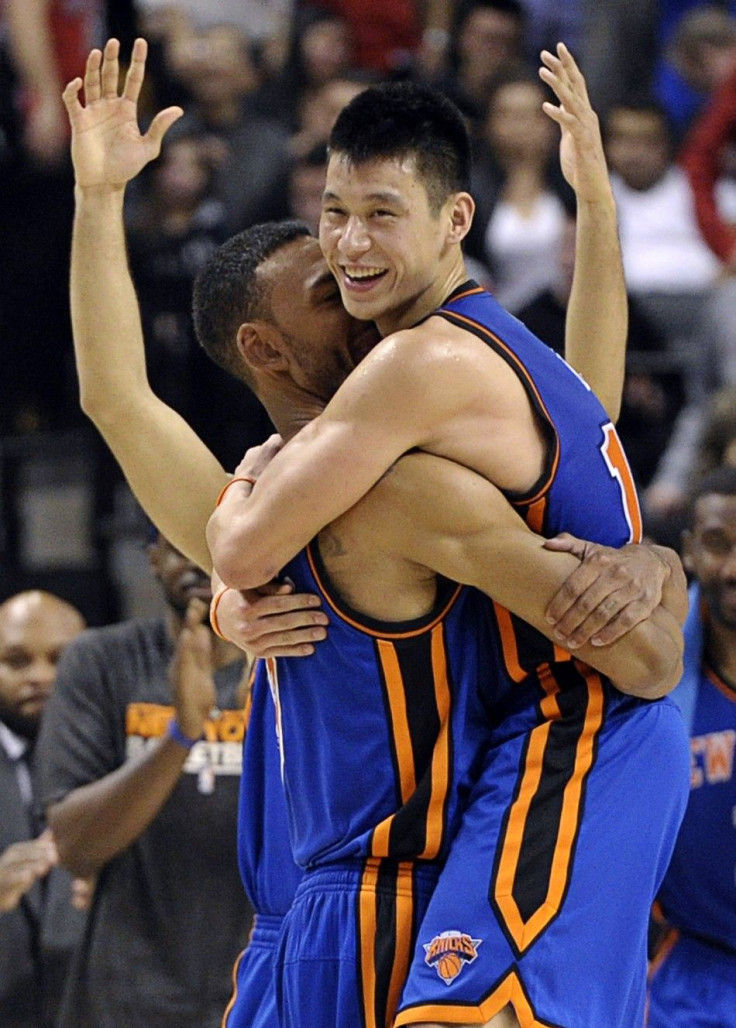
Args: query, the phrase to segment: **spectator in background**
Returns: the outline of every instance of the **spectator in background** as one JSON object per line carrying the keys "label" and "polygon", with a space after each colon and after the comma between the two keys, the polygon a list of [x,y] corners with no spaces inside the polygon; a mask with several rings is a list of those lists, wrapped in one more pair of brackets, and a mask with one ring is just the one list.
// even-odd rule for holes
{"label": "spectator in background", "polygon": [[680,707],[691,739],[692,764],[690,798],[668,871],[658,898],[666,926],[650,975],[648,1028],[736,1028],[736,890],[733,882],[736,857],[734,742],[736,735],[736,453],[733,466],[716,470],[696,485],[691,501],[688,530],[683,533],[684,563],[693,578],[689,614],[684,630],[686,644],[683,678],[671,696]]}
{"label": "spectator in background", "polygon": [[[81,936],[82,918],[72,907],[71,877],[56,866],[55,843],[43,828],[35,783],[37,734],[54,682],[61,652],[84,628],[82,616],[76,609],[57,596],[37,590],[18,593],[0,605],[0,854],[0,882],[4,882],[0,932],[0,1006],[3,1028],[49,1028],[63,988],[69,956]],[[9,874],[16,884],[10,889]]]}
{"label": "spectator in background", "polygon": [[731,71],[736,59],[736,2],[729,0],[720,4],[685,1],[685,9],[679,18],[675,18],[670,35],[661,40],[661,57],[654,69],[656,94],[671,119],[679,142],[713,91],[718,88]]}
{"label": "spectator in background", "polygon": [[339,0],[319,0],[319,6],[340,15],[349,27],[353,42],[355,67],[371,74],[384,77],[408,72],[420,46],[423,27],[432,27],[440,31],[447,28],[445,8],[451,7],[441,0]]}
{"label": "spectator in background", "polygon": [[736,383],[736,50],[735,46],[731,73],[712,95],[704,111],[696,121],[681,153],[681,163],[689,178],[695,199],[695,212],[703,236],[717,258],[723,262],[725,275],[719,280],[708,306],[719,379],[725,383]]}
{"label": "spectator in background", "polygon": [[[665,346],[662,336],[643,313],[635,299],[629,297],[626,371],[620,416],[616,423],[638,488],[648,484],[667,442],[672,421],[682,401],[683,391],[679,376],[670,368],[664,352]],[[554,281],[517,312],[517,316],[540,338],[560,354],[564,355],[565,325],[573,278],[575,255],[575,218],[567,216],[556,260]]]}
{"label": "spectator in background", "polygon": [[478,144],[474,165],[472,191],[477,205],[476,214],[467,243],[467,252],[489,268],[496,299],[514,313],[553,281],[568,206],[574,209],[574,196],[562,177],[558,160],[556,127],[542,110],[542,102],[549,97],[539,77],[517,74],[499,79],[489,100],[482,138]]}
{"label": "spectator in background", "polygon": [[230,993],[230,969],[247,939],[251,917],[236,864],[236,823],[247,671],[238,648],[213,637],[198,621],[208,612],[209,578],[158,535],[150,550],[151,562],[166,596],[166,615],[88,631],[67,649],[59,669],[58,684],[39,742],[40,793],[55,834],[61,862],[79,874],[99,876],[82,945],[77,951],[59,1019],[60,1028],[96,1028],[143,1025],[147,1028],[217,1028]]}
{"label": "spectator in background", "polygon": [[690,405],[680,413],[667,449],[661,459],[654,479],[644,494],[644,514],[649,533],[659,540],[669,540],[676,543],[678,534],[683,529],[688,494],[701,479],[717,468],[723,466],[736,466],[736,383],[715,390],[703,403]]}
{"label": "spectator in background", "polygon": [[354,96],[370,84],[363,73],[351,72],[329,81],[305,97],[298,116],[296,130],[289,140],[289,148],[292,156],[298,159],[309,153],[318,146],[326,147],[329,134],[338,114]]}
{"label": "spectator in background", "polygon": [[[147,346],[147,359],[154,391],[197,429],[225,466],[236,466],[245,443],[256,444],[270,434],[271,426],[260,404],[208,359],[195,340],[191,323],[191,301],[194,278],[214,251],[228,236],[226,213],[213,188],[219,154],[207,136],[184,130],[166,139],[160,160],[148,167],[126,212],[131,268],[140,302]],[[217,410],[212,409],[211,395],[218,395]]]}
{"label": "spectator in background", "polygon": [[261,220],[284,215],[284,202],[280,188],[288,166],[288,134],[267,114],[255,109],[253,101],[259,78],[249,38],[234,25],[214,25],[206,28],[193,28],[172,38],[166,48],[166,65],[189,98],[184,104],[185,114],[174,133],[196,134],[209,141],[213,150],[219,149],[221,156],[214,174],[211,193],[224,207],[227,232],[231,234]]}
{"label": "spectator in background", "polygon": [[695,201],[695,211],[702,234],[716,256],[736,274],[736,51],[735,47],[733,66],[730,74],[712,94],[705,108],[693,124],[680,153],[680,162],[689,178]]}
{"label": "spectator in background", "polygon": [[322,196],[324,189],[327,155],[326,146],[318,143],[309,153],[293,162],[290,170],[288,182],[289,216],[306,223],[313,235],[317,235],[322,206]]}
{"label": "spectator in background", "polygon": [[588,82],[591,101],[603,119],[611,107],[626,101],[633,94],[649,93],[651,85],[653,68],[658,50],[658,24],[662,0],[605,0],[578,0],[581,18],[580,33],[580,64]]}
{"label": "spectator in background", "polygon": [[0,277],[0,330],[3,342],[4,369],[0,389],[0,430],[4,433],[26,432],[42,428],[66,427],[79,421],[73,386],[73,369],[67,359],[72,347],[67,294],[69,241],[72,219],[73,181],[67,149],[69,135],[60,93],[68,80],[83,72],[87,51],[104,37],[104,0],[80,0],[73,4],[60,0],[4,0],[0,5],[0,61],[5,67],[4,125],[0,125],[0,227],[4,255]]}
{"label": "spectator in background", "polygon": [[463,0],[457,6],[448,50],[447,71],[432,83],[452,99],[469,121],[472,135],[477,137],[481,132],[496,81],[502,76],[517,72],[526,66],[524,55],[525,24],[523,7],[518,0]]}
{"label": "spectator in background", "polygon": [[701,355],[695,330],[707,296],[720,270],[720,263],[705,243],[695,217],[693,194],[688,179],[673,159],[673,143],[665,112],[652,101],[615,106],[609,111],[604,123],[604,141],[619,218],[621,244],[628,288],[663,332],[673,353],[681,357],[688,369],[700,360]]}
{"label": "spectator in background", "polygon": [[350,26],[341,14],[316,6],[306,6],[297,11],[292,26],[289,49],[284,66],[276,77],[266,81],[258,91],[255,101],[259,109],[268,112],[268,116],[276,121],[291,135],[298,130],[304,107],[310,97],[328,83],[340,78],[354,66],[354,51]]}

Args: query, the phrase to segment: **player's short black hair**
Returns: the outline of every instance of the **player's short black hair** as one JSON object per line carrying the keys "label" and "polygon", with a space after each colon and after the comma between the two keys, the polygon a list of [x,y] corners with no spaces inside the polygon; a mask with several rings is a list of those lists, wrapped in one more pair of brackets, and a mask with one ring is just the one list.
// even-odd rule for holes
{"label": "player's short black hair", "polygon": [[328,146],[330,156],[336,155],[357,166],[377,159],[398,159],[413,158],[417,171],[427,191],[431,208],[436,214],[450,194],[470,189],[471,145],[466,124],[460,111],[450,99],[431,87],[406,81],[382,83],[368,88],[354,97],[340,113],[330,134]]}
{"label": "player's short black hair", "polygon": [[709,473],[699,480],[689,492],[689,515],[688,522],[692,527],[695,517],[695,508],[698,500],[706,496],[714,495],[727,496],[736,496],[736,467],[722,466]]}
{"label": "player's short black hair", "polygon": [[298,238],[312,235],[306,223],[294,219],[275,222],[266,222],[249,228],[232,237],[219,247],[198,274],[193,287],[193,319],[196,336],[201,346],[214,361],[228,372],[251,385],[247,370],[238,353],[236,342],[238,328],[245,322],[269,317],[268,298],[263,284],[255,277],[258,267],[284,245]]}

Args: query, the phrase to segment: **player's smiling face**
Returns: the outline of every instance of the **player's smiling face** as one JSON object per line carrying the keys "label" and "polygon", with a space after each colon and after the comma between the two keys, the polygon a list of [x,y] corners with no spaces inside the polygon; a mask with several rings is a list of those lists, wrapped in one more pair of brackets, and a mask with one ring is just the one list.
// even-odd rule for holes
{"label": "player's smiling face", "polygon": [[425,297],[437,280],[441,257],[446,256],[451,198],[438,212],[432,210],[426,188],[416,172],[413,160],[386,159],[353,165],[338,153],[331,157],[328,165],[320,226],[320,243],[329,267],[336,278],[345,308],[357,318],[376,321],[383,333],[410,325],[435,305],[431,300],[425,305]]}
{"label": "player's smiling face", "polygon": [[692,531],[685,536],[685,562],[687,567],[697,578],[713,619],[729,629],[736,630],[736,496],[708,494],[698,498],[695,507],[695,520]]}
{"label": "player's smiling face", "polygon": [[281,248],[260,266],[258,276],[266,284],[272,324],[296,359],[295,374],[301,387],[327,401],[339,387],[347,376],[378,341],[379,336],[373,324],[356,320],[344,308],[337,285],[324,260],[317,240],[311,237],[300,237]]}

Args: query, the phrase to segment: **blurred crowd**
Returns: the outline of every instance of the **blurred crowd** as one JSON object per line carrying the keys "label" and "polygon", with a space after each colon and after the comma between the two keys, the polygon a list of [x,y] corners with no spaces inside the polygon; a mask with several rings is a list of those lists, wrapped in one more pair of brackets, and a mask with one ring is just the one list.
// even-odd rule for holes
{"label": "blurred crowd", "polygon": [[[5,361],[0,386],[0,440],[87,426],[80,411],[72,356],[67,287],[73,192],[62,84],[81,72],[88,48],[115,34],[128,54],[135,34],[151,44],[144,117],[174,102],[186,113],[167,137],[163,152],[131,191],[127,213],[131,264],[143,311],[151,379],[159,394],[186,417],[226,466],[234,466],[246,447],[263,439],[271,427],[258,402],[206,358],[194,342],[189,314],[192,279],[214,248],[229,235],[256,222],[293,215],[317,228],[328,131],[338,110],[363,86],[381,79],[409,77],[435,83],[454,99],[469,119],[476,151],[474,191],[478,214],[466,249],[474,275],[548,344],[561,350],[572,266],[574,203],[559,170],[555,127],[541,112],[546,90],[536,73],[539,50],[564,39],[578,58],[601,120],[616,197],[631,309],[627,382],[620,428],[642,497],[649,534],[675,543],[693,479],[721,462],[736,462],[736,4],[693,0],[363,0],[218,0],[83,0],[2,0],[0,6],[0,220],[3,258],[0,279],[0,333]],[[121,476],[101,444],[95,458],[95,511],[104,521]]]}
{"label": "blurred crowd", "polygon": [[[466,248],[471,274],[549,345],[562,353],[574,258],[575,201],[559,170],[558,129],[541,110],[548,93],[537,73],[539,51],[565,40],[583,68],[601,124],[617,205],[630,308],[626,383],[619,427],[642,499],[648,536],[678,548],[691,491],[716,468],[736,465],[736,0],[318,0],[0,0],[0,507],[16,517],[6,454],[48,454],[48,468],[68,457],[53,440],[84,439],[94,535],[138,516],[116,463],[80,410],[67,293],[74,188],[62,86],[83,71],[89,49],[116,35],[125,58],[138,34],[150,43],[143,122],[167,105],[180,104],[186,113],[167,134],[162,153],[128,190],[126,217],[130,264],[141,305],[150,377],[157,394],[184,416],[227,468],[272,431],[268,416],[246,388],[210,362],[195,342],[190,315],[192,281],[213,251],[233,233],[264,220],[297,216],[317,231],[329,131],[339,109],[367,84],[408,77],[436,84],[456,102],[469,121],[475,152],[473,191],[478,211]],[[208,839],[220,838],[222,865],[197,914],[233,954],[243,945],[250,917],[237,877],[233,839],[220,826],[234,827],[243,698],[249,670],[239,652],[210,643],[205,671],[188,671],[187,603],[208,590],[202,575],[161,537],[147,540],[153,576],[133,564],[131,574],[157,583],[158,620],[107,625],[129,609],[120,601],[76,608],[23,580],[2,575],[14,528],[5,522],[0,545],[0,852],[0,1021],[15,1028],[78,1024],[77,1004],[115,995],[123,1008],[135,973],[138,998],[158,1000],[169,958],[200,997],[197,1025],[216,1025],[230,989],[226,974],[209,980],[206,952],[188,937]],[[197,749],[171,757],[172,725],[197,701],[205,728]],[[55,840],[41,830],[39,804],[50,811]],[[38,754],[47,758],[40,786],[31,785]],[[161,954],[161,924],[179,941]],[[65,992],[64,975],[73,949],[76,969]]]}

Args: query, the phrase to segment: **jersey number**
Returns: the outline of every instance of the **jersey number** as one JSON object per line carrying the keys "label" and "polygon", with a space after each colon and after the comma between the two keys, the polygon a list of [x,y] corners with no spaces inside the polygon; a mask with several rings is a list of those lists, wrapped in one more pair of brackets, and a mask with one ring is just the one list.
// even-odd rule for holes
{"label": "jersey number", "polygon": [[609,422],[602,426],[604,439],[601,447],[601,451],[610,473],[617,480],[621,493],[623,510],[629,527],[631,541],[636,542],[641,541],[642,533],[642,519],[636,490],[628,462],[613,424]]}

